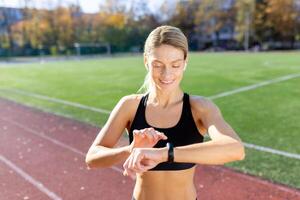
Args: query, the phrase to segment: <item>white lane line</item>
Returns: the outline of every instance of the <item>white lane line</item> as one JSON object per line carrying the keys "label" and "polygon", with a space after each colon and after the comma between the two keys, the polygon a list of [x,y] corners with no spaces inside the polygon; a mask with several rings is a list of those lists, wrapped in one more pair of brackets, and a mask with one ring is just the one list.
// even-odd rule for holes
{"label": "white lane line", "polygon": [[[106,110],[98,108],[88,106],[76,103],[58,99],[46,96],[28,92],[20,90],[14,89],[0,89],[0,92],[3,91],[15,93],[22,95],[27,96],[38,98],[44,100],[51,101],[76,107],[83,109],[92,111],[100,113],[109,114],[111,111]],[[220,93],[209,97],[208,98],[212,99],[216,99],[246,91],[254,89],[268,85],[300,77],[300,74],[292,74],[284,76],[283,76],[258,83],[251,85],[243,87],[229,91]],[[291,153],[278,150],[253,144],[245,143],[246,147],[255,149],[259,151],[267,152],[275,154],[289,157],[298,159],[299,154],[291,154]]]}
{"label": "white lane line", "polygon": [[274,149],[267,147],[256,145],[249,143],[243,143],[245,147],[255,149],[259,151],[268,152],[268,153],[275,154],[287,157],[296,159],[300,160],[300,154],[292,153],[291,153],[284,151]]}
{"label": "white lane line", "polygon": [[[68,145],[50,137],[44,134],[42,134],[38,132],[23,125],[23,124],[0,117],[0,119],[7,122],[15,125],[21,128],[38,136],[50,141],[55,144],[74,152],[84,157],[85,157],[86,154]],[[286,157],[300,160],[300,155],[295,153],[291,153],[284,151],[274,149],[267,147],[261,146],[243,142],[244,146],[248,148],[256,149],[257,150],[274,154]],[[121,169],[114,166],[111,167],[113,168],[117,168],[114,170],[121,172],[123,171]]]}
{"label": "white lane line", "polygon": [[[41,134],[21,124],[11,120],[5,119],[1,117],[0,119],[15,125],[27,131],[36,135],[52,142],[55,144],[72,151],[83,156],[85,154],[80,151],[75,149],[76,148],[71,147],[68,145],[49,137],[43,134]],[[236,173],[236,175],[248,180],[263,183],[261,184],[268,185],[272,184],[267,181],[268,180],[259,179],[252,177],[252,176],[239,173]],[[298,194],[298,192],[293,190],[286,187],[281,186],[277,184],[276,184],[278,189],[279,189],[286,192]],[[215,166],[210,166],[218,170],[225,171],[223,172],[227,172],[230,170],[228,169],[224,169],[223,167]],[[122,170],[117,167],[112,167],[112,169],[122,174]],[[248,146],[250,144],[244,144]],[[296,158],[299,159],[299,156]]]}
{"label": "white lane line", "polygon": [[[38,94],[21,90],[17,89],[13,89],[3,88],[4,89],[0,89],[0,92],[16,93],[17,94],[31,97],[39,99],[48,101],[62,104],[79,108],[84,110],[88,110],[104,114],[109,114],[112,112],[111,111],[104,109],[85,105],[74,102],[64,100],[56,98]],[[255,89],[261,87],[272,84],[300,77],[300,74],[292,74],[284,76],[273,79],[267,80],[262,82],[247,86],[242,87],[232,90],[224,92],[214,95],[207,97],[210,99],[217,99],[223,97],[228,96],[242,92]]]}
{"label": "white lane line", "polygon": [[[249,143],[247,143],[243,142],[244,146],[248,148],[253,149],[260,151],[269,153],[278,155],[294,159],[296,159],[300,160],[300,154],[286,152],[286,151],[279,150],[268,147],[256,145]],[[205,139],[210,138],[208,134],[204,134],[206,135],[204,137]]]}
{"label": "white lane line", "polygon": [[288,75],[265,81],[251,85],[242,87],[229,91],[224,92],[208,97],[208,98],[212,99],[216,99],[227,96],[242,92],[255,89],[261,87],[272,84],[277,83],[288,80],[300,77],[300,74],[292,74]]}
{"label": "white lane line", "polygon": [[58,195],[51,191],[47,188],[40,182],[36,180],[31,176],[25,172],[20,168],[16,165],[10,161],[2,155],[0,153],[0,160],[12,169],[21,176],[27,181],[33,185],[42,192],[46,194],[49,197],[54,200],[62,200],[62,198],[58,196]]}
{"label": "white lane line", "polygon": [[[42,134],[30,128],[25,126],[22,124],[15,121],[10,120],[2,117],[0,117],[0,119],[16,126],[37,136],[47,140],[61,147],[69,150],[75,153],[80,155],[85,158],[86,154],[81,151],[66,144],[50,137],[44,134]],[[120,169],[120,168],[113,166],[111,168],[116,171],[121,173],[122,174],[123,174],[123,170]]]}
{"label": "white lane line", "polygon": [[109,114],[110,114],[111,111],[104,109],[88,106],[74,102],[72,102],[56,98],[47,96],[34,93],[29,92],[16,89],[0,89],[0,91],[11,93],[15,93],[26,96],[33,97],[39,99],[48,101],[62,104],[70,106],[75,107],[86,110],[88,110],[100,113]]}

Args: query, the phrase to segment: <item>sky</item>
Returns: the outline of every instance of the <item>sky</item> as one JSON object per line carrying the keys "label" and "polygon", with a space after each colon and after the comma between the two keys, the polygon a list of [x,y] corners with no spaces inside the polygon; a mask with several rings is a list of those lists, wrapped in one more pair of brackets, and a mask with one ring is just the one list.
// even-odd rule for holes
{"label": "sky", "polygon": [[[75,4],[78,2],[81,6],[82,10],[87,13],[94,13],[98,11],[99,7],[99,5],[105,0],[27,0],[29,2],[30,7],[44,8],[48,8],[55,7],[59,1],[63,5],[67,5],[72,3]],[[14,8],[24,7],[24,0],[0,0],[0,7],[16,7]],[[152,11],[156,8],[161,5],[162,0],[149,0],[149,7]],[[123,1],[131,2],[131,0],[125,0]]]}

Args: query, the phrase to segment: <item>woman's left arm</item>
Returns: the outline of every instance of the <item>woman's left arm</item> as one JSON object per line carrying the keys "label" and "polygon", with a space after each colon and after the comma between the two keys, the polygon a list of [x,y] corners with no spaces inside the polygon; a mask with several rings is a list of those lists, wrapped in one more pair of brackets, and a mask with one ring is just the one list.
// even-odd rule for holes
{"label": "woman's left arm", "polygon": [[[195,101],[194,106],[198,114],[200,114],[202,123],[208,131],[211,141],[189,145],[177,147],[174,148],[174,162],[190,162],[202,164],[222,164],[233,161],[238,160],[243,160],[245,157],[245,153],[244,146],[240,138],[227,122],[223,118],[221,112],[217,106],[210,100],[203,98],[199,98]],[[163,155],[165,156],[168,154],[164,151]]]}

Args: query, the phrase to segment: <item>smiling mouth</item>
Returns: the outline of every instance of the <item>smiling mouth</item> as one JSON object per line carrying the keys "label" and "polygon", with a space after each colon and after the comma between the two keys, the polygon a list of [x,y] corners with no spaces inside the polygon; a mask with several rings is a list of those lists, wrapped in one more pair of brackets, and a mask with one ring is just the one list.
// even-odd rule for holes
{"label": "smiling mouth", "polygon": [[173,80],[171,81],[167,81],[159,80],[161,83],[166,84],[171,84],[175,81]]}

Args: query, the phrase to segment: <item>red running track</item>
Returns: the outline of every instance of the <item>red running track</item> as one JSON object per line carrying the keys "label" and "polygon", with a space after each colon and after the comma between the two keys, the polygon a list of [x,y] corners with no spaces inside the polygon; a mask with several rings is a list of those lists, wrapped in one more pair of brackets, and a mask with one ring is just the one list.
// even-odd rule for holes
{"label": "red running track", "polygon": [[[134,186],[134,182],[130,178],[122,176],[122,163],[112,168],[87,170],[84,160],[85,154],[99,131],[100,128],[77,121],[51,114],[6,100],[0,98],[0,200],[28,199],[66,199],[113,200],[117,199],[124,200],[130,199]],[[198,165],[196,170],[195,181],[197,187],[198,199],[202,200],[265,200],[269,199],[276,200],[300,200],[300,191],[286,186],[269,182],[256,177],[243,174],[223,166],[218,166]],[[129,142],[123,137],[118,145],[125,145]]]}

